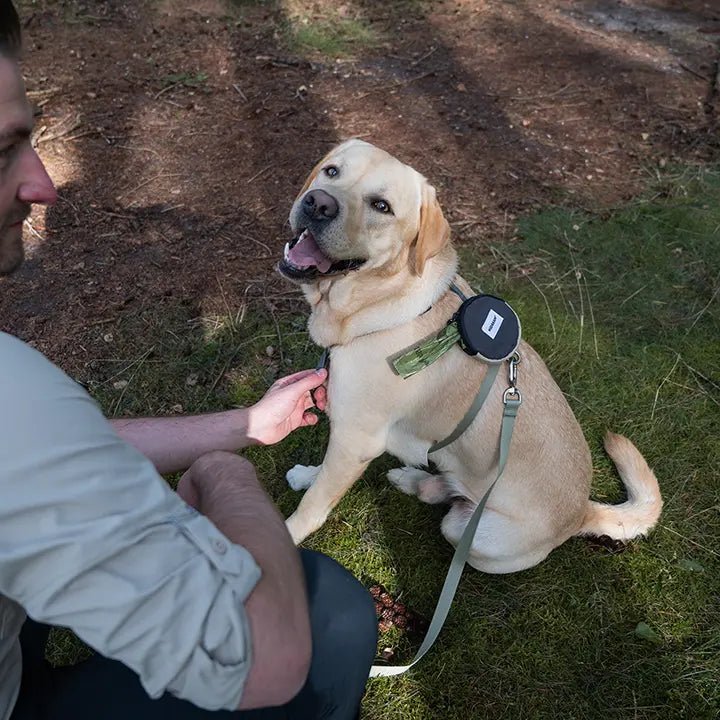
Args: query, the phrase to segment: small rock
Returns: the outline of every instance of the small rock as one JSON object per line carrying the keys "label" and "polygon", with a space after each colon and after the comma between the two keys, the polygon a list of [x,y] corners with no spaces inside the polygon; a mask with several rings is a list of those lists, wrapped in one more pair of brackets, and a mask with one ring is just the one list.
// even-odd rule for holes
{"label": "small rock", "polygon": [[118,390],[119,390],[123,389],[127,387],[129,383],[127,380],[119,380],[113,383],[113,387]]}

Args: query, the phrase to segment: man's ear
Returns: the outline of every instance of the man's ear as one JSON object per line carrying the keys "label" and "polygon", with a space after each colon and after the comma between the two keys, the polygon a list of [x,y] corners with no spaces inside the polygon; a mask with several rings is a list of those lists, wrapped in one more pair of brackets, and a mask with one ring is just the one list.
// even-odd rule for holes
{"label": "man's ear", "polygon": [[448,244],[450,237],[450,228],[437,199],[435,188],[425,182],[422,189],[422,198],[420,212],[420,221],[418,234],[411,249],[411,266],[415,275],[422,275],[426,261],[436,255]]}

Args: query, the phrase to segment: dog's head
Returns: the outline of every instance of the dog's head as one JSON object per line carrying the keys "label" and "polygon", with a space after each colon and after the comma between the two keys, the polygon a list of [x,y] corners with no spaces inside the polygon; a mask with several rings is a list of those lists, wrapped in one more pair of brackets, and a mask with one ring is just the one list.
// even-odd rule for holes
{"label": "dog's head", "polygon": [[285,277],[300,283],[312,283],[327,277],[387,269],[391,273],[406,263],[414,274],[421,275],[427,261],[442,250],[449,241],[449,226],[443,215],[434,190],[423,176],[387,153],[364,141],[350,140],[336,147],[321,160],[308,177],[293,205],[289,221],[295,238],[287,244],[278,268]]}

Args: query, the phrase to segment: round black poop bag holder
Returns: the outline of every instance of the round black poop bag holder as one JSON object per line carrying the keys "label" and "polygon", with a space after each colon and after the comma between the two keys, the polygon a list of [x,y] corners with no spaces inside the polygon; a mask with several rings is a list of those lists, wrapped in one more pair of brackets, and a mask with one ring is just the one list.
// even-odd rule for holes
{"label": "round black poop bag holder", "polygon": [[521,336],[521,327],[519,317],[508,303],[500,298],[485,294],[479,294],[469,298],[465,298],[454,319],[460,335],[460,343],[463,350],[468,354],[490,363],[499,363],[509,358],[516,352]]}

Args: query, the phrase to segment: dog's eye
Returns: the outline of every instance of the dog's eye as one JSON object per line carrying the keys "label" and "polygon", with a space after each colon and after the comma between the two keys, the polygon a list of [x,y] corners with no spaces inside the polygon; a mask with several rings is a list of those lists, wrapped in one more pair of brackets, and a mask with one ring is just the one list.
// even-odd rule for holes
{"label": "dog's eye", "polygon": [[325,168],[324,167],[324,171],[327,176],[332,178],[337,176],[339,173],[339,171],[337,167],[332,165]]}
{"label": "dog's eye", "polygon": [[371,201],[372,207],[378,211],[382,213],[390,213],[391,211],[390,205],[385,200],[380,199]]}

